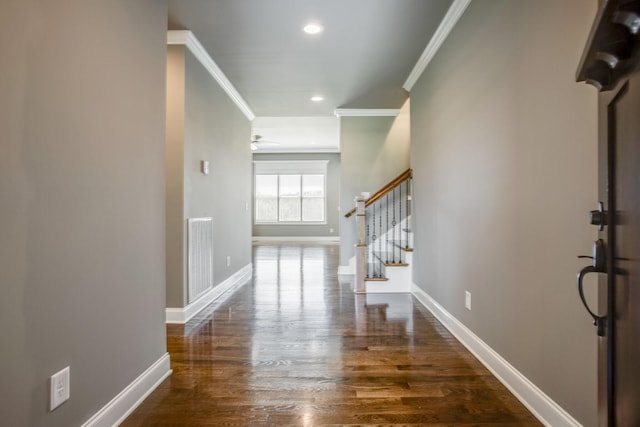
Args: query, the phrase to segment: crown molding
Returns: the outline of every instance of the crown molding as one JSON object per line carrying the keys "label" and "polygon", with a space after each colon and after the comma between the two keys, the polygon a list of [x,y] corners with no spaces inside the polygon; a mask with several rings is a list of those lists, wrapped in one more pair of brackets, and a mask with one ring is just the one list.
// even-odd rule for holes
{"label": "crown molding", "polygon": [[429,42],[419,59],[404,83],[403,87],[406,91],[410,92],[415,83],[420,77],[447,37],[472,0],[454,0]]}
{"label": "crown molding", "polygon": [[169,30],[167,33],[167,45],[185,45],[217,82],[248,119],[252,121],[256,116],[232,84],[224,74],[195,36],[191,30]]}
{"label": "crown molding", "polygon": [[353,109],[339,108],[334,111],[335,116],[339,118],[342,117],[366,117],[387,116],[396,117],[399,113],[401,109]]}

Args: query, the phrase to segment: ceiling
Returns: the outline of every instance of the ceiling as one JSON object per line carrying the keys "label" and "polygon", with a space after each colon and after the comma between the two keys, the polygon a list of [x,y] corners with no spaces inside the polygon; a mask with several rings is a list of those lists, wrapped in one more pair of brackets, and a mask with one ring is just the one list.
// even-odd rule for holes
{"label": "ceiling", "polygon": [[259,140],[256,144],[258,148],[257,152],[339,152],[339,122],[336,116],[318,116],[316,117],[256,117],[252,123],[252,131],[253,137],[258,136]]}
{"label": "ceiling", "polygon": [[[371,109],[400,108],[408,96],[403,85],[451,5],[452,0],[169,0],[169,28],[191,30],[257,117],[292,117],[333,117],[336,108]],[[288,128],[288,141],[280,141],[279,148],[265,146],[260,151],[295,151],[295,129],[301,130],[300,124],[288,126],[286,119],[273,119]],[[308,127],[299,144],[302,151],[311,151],[309,132],[313,133],[313,119],[307,119]],[[309,22],[320,23],[325,31],[315,35],[306,34],[302,29]],[[274,141],[279,137],[272,125],[271,130],[259,132],[264,140]],[[309,99],[320,94],[325,100],[316,103]],[[319,120],[319,127],[326,129],[326,120]],[[336,131],[334,145],[338,148]]]}

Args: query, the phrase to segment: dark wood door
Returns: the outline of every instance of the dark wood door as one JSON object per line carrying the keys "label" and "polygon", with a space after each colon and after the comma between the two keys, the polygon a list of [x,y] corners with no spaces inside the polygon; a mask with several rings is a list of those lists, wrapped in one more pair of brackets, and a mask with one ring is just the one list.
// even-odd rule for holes
{"label": "dark wood door", "polygon": [[599,277],[598,292],[599,298],[597,311],[590,310],[596,324],[599,337],[598,363],[599,425],[604,426],[640,426],[640,0],[607,0],[599,2],[600,6],[577,72],[577,80],[591,83],[599,90],[599,195],[602,202],[601,213],[592,212],[592,223],[601,226],[599,239],[594,249],[594,265],[585,268],[578,277],[581,295],[581,278],[588,273],[597,273]]}
{"label": "dark wood door", "polygon": [[640,426],[640,115],[640,74],[636,73],[628,79],[621,82],[614,90],[600,93],[600,128],[605,131],[600,133],[600,152],[603,165],[600,169],[600,193],[608,212],[608,226],[600,233],[606,244],[607,265],[606,278],[601,279],[601,301],[606,301],[607,319],[607,332],[601,343],[599,353],[602,408],[601,425],[630,426]]}

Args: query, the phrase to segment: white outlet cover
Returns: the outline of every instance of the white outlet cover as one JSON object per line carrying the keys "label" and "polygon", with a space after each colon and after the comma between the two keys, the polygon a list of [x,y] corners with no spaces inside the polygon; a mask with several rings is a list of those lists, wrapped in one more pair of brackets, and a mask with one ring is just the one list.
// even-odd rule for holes
{"label": "white outlet cover", "polygon": [[465,307],[467,310],[471,310],[471,294],[469,291],[465,291]]}
{"label": "white outlet cover", "polygon": [[52,411],[70,398],[70,367],[66,367],[50,377],[50,411]]}

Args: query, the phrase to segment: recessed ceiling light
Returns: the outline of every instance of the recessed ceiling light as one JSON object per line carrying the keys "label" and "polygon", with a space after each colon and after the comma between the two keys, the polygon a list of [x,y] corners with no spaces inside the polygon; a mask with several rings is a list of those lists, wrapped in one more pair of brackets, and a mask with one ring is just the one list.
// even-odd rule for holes
{"label": "recessed ceiling light", "polygon": [[310,100],[315,102],[319,102],[324,100],[324,97],[319,95],[318,95],[310,97]]}
{"label": "recessed ceiling light", "polygon": [[324,29],[322,25],[315,23],[309,23],[303,27],[303,31],[308,34],[312,35],[321,33]]}

